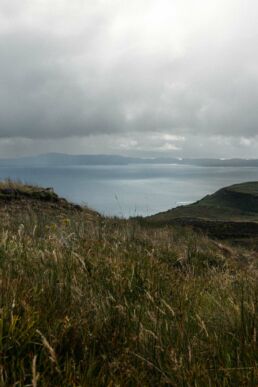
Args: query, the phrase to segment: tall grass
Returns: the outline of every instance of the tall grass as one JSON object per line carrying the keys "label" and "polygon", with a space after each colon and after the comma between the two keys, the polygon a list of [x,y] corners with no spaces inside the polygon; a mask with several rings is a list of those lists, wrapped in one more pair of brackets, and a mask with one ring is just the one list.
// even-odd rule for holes
{"label": "tall grass", "polygon": [[4,385],[29,386],[221,386],[258,385],[257,304],[258,291],[256,262],[251,253],[233,249],[224,249],[218,244],[191,232],[173,229],[146,229],[135,222],[98,218],[90,219],[85,212],[55,216],[30,209],[5,218],[0,230],[0,383]]}

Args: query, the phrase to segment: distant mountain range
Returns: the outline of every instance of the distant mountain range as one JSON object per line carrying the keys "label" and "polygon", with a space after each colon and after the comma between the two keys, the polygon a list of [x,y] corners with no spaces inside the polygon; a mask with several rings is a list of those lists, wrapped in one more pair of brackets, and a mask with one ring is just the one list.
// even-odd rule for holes
{"label": "distant mountain range", "polygon": [[153,158],[135,157],[131,157],[116,155],[106,155],[102,154],[96,155],[71,155],[59,153],[50,153],[34,156],[6,159],[0,159],[0,167],[19,166],[27,167],[28,166],[64,166],[87,165],[119,165],[142,164],[165,164],[188,165],[211,167],[258,167],[258,159],[220,159],[198,158],[181,158],[159,157]]}

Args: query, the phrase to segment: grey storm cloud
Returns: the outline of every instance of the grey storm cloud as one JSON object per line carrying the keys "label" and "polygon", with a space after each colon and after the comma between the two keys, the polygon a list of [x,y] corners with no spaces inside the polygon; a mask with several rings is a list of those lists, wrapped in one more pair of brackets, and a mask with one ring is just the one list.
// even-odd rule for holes
{"label": "grey storm cloud", "polygon": [[258,135],[258,27],[256,19],[258,5],[255,0],[217,0],[177,0],[173,1],[133,0],[129,2],[92,0],[43,0],[9,1],[2,0],[0,4],[0,137],[8,139],[15,138],[48,140],[80,137],[105,136],[110,135],[113,143],[116,139],[123,149],[123,136],[133,148],[141,142],[159,142],[157,136],[159,132],[165,148],[180,149],[179,142],[194,136],[204,139],[213,136],[239,139],[232,141],[247,146],[249,139]]}

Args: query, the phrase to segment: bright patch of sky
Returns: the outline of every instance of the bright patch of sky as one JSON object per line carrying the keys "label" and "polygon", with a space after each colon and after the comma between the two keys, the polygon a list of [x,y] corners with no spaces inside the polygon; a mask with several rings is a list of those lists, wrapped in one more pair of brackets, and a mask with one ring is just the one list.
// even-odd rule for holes
{"label": "bright patch of sky", "polygon": [[159,0],[106,1],[102,0],[1,0],[0,8],[0,156],[4,157],[55,151],[73,153],[124,153],[132,155],[158,155],[182,157],[257,157],[258,133],[258,26],[257,22],[258,4],[256,0]]}

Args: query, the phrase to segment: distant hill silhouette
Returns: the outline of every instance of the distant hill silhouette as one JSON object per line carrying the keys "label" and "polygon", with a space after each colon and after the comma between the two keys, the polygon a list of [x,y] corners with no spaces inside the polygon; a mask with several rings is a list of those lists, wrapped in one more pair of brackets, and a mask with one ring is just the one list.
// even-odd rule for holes
{"label": "distant hill silhouette", "polygon": [[163,164],[186,165],[191,165],[203,167],[258,167],[258,159],[206,159],[183,158],[165,157],[157,157],[153,158],[149,157],[132,157],[117,155],[96,154],[94,155],[71,155],[59,153],[50,153],[41,155],[7,159],[0,159],[0,166],[50,166],[71,165],[118,165],[141,164]]}

